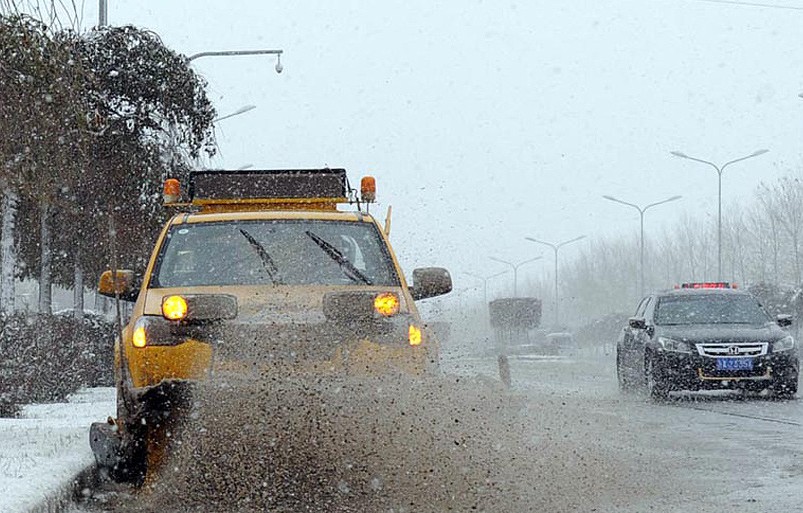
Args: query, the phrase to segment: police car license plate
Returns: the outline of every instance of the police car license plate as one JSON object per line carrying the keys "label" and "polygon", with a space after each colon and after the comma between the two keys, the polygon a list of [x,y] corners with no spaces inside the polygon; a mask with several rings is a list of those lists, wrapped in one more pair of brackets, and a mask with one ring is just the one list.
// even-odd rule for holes
{"label": "police car license plate", "polygon": [[753,358],[717,358],[716,365],[716,369],[719,371],[728,371],[753,370]]}

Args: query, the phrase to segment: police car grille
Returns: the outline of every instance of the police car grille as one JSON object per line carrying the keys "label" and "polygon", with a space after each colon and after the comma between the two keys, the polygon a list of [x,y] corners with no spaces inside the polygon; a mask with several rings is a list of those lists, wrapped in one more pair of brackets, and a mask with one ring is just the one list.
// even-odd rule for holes
{"label": "police car grille", "polygon": [[696,345],[698,353],[702,356],[715,357],[763,356],[767,354],[768,348],[768,343],[764,342],[748,343],[729,343],[705,343]]}

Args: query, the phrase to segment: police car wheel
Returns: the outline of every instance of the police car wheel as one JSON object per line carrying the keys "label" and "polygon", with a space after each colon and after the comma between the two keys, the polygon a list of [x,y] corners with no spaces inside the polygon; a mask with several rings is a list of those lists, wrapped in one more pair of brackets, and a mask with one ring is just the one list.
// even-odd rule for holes
{"label": "police car wheel", "polygon": [[795,376],[779,379],[773,384],[773,392],[776,397],[787,398],[792,398],[797,394],[798,384],[798,378],[796,374]]}
{"label": "police car wheel", "polygon": [[651,400],[656,401],[662,401],[667,399],[669,395],[669,385],[655,374],[653,360],[648,354],[645,359],[645,380],[647,392]]}
{"label": "police car wheel", "polygon": [[617,348],[616,366],[617,376],[618,385],[621,392],[633,392],[635,388],[634,384],[629,377],[622,361],[622,356]]}

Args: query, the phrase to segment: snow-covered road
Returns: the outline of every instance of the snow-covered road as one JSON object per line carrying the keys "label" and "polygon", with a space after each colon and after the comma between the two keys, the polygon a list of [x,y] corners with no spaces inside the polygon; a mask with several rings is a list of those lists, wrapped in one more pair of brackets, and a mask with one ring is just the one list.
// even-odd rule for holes
{"label": "snow-covered road", "polygon": [[0,419],[0,512],[9,513],[43,511],[54,511],[58,502],[69,499],[73,478],[94,463],[88,440],[89,426],[91,422],[104,420],[107,416],[115,414],[115,392],[113,388],[99,388],[80,391],[72,396],[68,403],[63,403],[26,406],[18,419]]}

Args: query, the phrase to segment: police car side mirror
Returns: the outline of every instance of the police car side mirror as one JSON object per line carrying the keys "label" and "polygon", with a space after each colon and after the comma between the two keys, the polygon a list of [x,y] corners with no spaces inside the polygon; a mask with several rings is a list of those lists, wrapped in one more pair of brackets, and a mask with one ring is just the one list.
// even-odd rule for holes
{"label": "police car side mirror", "polygon": [[429,298],[445,294],[452,290],[452,282],[450,274],[446,268],[432,267],[413,269],[413,286],[410,290],[413,299],[417,300]]}
{"label": "police car side mirror", "polygon": [[113,298],[118,294],[120,299],[126,301],[136,301],[139,292],[139,288],[136,284],[136,278],[133,270],[117,270],[115,275],[110,269],[103,272],[99,280],[98,293],[105,296]]}
{"label": "police car side mirror", "polygon": [[777,315],[776,320],[777,324],[782,327],[787,327],[791,325],[792,325],[793,321],[792,316],[788,314],[781,314]]}
{"label": "police car side mirror", "polygon": [[628,325],[633,329],[643,330],[647,328],[646,323],[646,319],[642,317],[632,317],[628,319]]}

